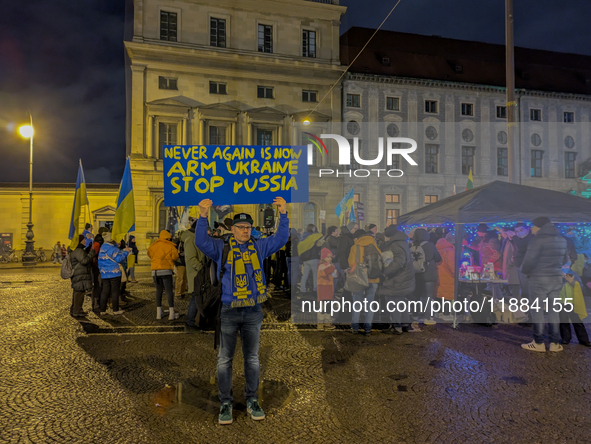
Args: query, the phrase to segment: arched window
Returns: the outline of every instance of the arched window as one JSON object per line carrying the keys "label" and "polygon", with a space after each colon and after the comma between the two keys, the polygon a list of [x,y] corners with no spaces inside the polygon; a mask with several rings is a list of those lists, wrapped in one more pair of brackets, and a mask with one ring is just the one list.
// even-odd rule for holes
{"label": "arched window", "polygon": [[316,225],[316,205],[313,203],[309,202],[304,205],[303,217],[304,219],[304,230],[308,224],[312,224]]}

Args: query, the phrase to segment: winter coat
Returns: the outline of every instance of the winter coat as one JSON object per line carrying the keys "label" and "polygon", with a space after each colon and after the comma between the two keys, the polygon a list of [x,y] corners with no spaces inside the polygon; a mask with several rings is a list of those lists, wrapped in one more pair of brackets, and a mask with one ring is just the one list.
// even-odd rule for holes
{"label": "winter coat", "polygon": [[152,244],[147,251],[148,255],[151,260],[151,270],[174,270],[174,262],[178,259],[179,254],[175,244],[170,241],[171,236],[169,232],[165,230],[160,232],[160,238]]}
{"label": "winter coat", "polygon": [[518,270],[514,263],[514,251],[515,247],[513,243],[508,239],[504,239],[503,243],[502,252],[503,257],[502,268],[502,273],[503,279],[508,280],[508,285],[516,284],[520,284],[519,279]]}
{"label": "winter coat", "polygon": [[126,259],[128,252],[119,250],[118,246],[112,244],[106,241],[101,247],[99,253],[99,258],[98,263],[102,279],[107,279],[121,277],[121,271],[118,265]]}
{"label": "winter coat", "polygon": [[331,274],[336,270],[336,267],[331,263],[323,261],[320,261],[318,265],[317,280],[317,301],[328,300],[332,300],[334,295],[334,279]]}
{"label": "winter coat", "polygon": [[309,260],[320,259],[320,252],[323,245],[317,245],[323,236],[319,233],[310,234],[309,232],[305,232],[309,235],[304,237],[304,238],[298,245],[298,253],[300,257],[300,263],[302,263]]}
{"label": "winter coat", "polygon": [[98,242],[94,242],[92,248],[95,252],[95,254],[93,258],[93,267],[98,268],[98,259],[101,246],[102,245]]}
{"label": "winter coat", "polygon": [[79,244],[70,256],[70,260],[73,272],[73,276],[71,278],[71,285],[74,291],[79,292],[86,292],[92,289],[93,285],[92,277],[90,272],[90,268],[96,251],[92,249],[87,254],[82,244]]}
{"label": "winter coat", "polygon": [[476,249],[478,249],[480,253],[480,266],[484,268],[489,262],[493,263],[495,271],[502,272],[502,265],[501,244],[498,238],[498,234],[495,232],[487,232],[482,241],[478,244]]}
{"label": "winter coat", "polygon": [[423,282],[437,282],[438,277],[437,264],[442,261],[442,259],[434,244],[429,241],[430,237],[428,232],[425,229],[419,228],[415,230],[413,237],[413,245],[420,245],[421,243],[426,241],[426,243],[421,246],[425,254],[425,273],[416,273],[416,279]]}
{"label": "winter coat", "polygon": [[184,246],[186,269],[188,287],[188,291],[191,295],[194,290],[194,280],[197,274],[204,264],[205,260],[205,256],[195,245],[195,236],[194,232],[188,231],[184,231],[181,235],[181,241],[183,242]]}
{"label": "winter coat", "polygon": [[569,257],[572,266],[577,260],[578,256],[577,254],[577,250],[575,246],[575,242],[569,237],[565,236],[563,236],[565,239],[567,243],[567,253]]}
{"label": "winter coat", "polygon": [[[376,243],[374,237],[370,235],[365,235],[355,240],[353,247],[351,247],[348,259],[348,267],[353,268],[356,263],[363,263],[365,256],[365,248],[369,246],[369,245],[373,245],[379,254],[381,254],[381,252],[378,248]],[[379,283],[379,278],[377,279],[369,279],[368,282],[371,283]],[[361,247],[360,248],[360,257],[357,257],[357,246]]]}
{"label": "winter coat", "polygon": [[525,256],[521,269],[524,274],[528,276],[562,276],[562,266],[569,261],[568,257],[566,241],[554,224],[549,223],[540,228],[540,229],[529,244]]}
{"label": "winter coat", "polygon": [[587,317],[587,311],[582,289],[580,281],[575,278],[572,285],[567,282],[565,282],[561,290],[560,297],[563,303],[567,303],[573,304],[572,311],[580,317],[581,321]]}
{"label": "winter coat", "polygon": [[415,274],[407,235],[400,231],[382,245],[382,252],[391,251],[393,254],[393,261],[383,269],[384,278],[382,279],[383,283],[378,292],[379,295],[394,297],[403,297],[415,292]]}
{"label": "winter coat", "polygon": [[336,257],[338,250],[338,237],[337,237],[331,235],[327,236],[325,245],[322,247],[327,248],[328,248],[332,253],[334,257]]}
{"label": "winter coat", "polygon": [[437,241],[436,247],[442,259],[442,263],[438,267],[439,284],[437,288],[437,297],[452,300],[454,299],[455,285],[455,246],[444,238],[442,238]]}
{"label": "winter coat", "polygon": [[351,248],[354,244],[353,236],[345,225],[341,229],[341,233],[337,240],[338,240],[337,252],[336,257],[338,263],[341,269],[344,270],[348,268],[348,260]]}
{"label": "winter coat", "polygon": [[[287,244],[286,245],[286,253],[287,257],[298,257],[298,247],[300,240],[296,230],[292,228],[290,231],[290,237]],[[288,249],[289,246],[289,251]]]}
{"label": "winter coat", "polygon": [[512,242],[515,248],[514,253],[513,261],[515,265],[520,270],[529,244],[535,236],[530,232],[523,238],[518,237],[517,235],[512,238]]}

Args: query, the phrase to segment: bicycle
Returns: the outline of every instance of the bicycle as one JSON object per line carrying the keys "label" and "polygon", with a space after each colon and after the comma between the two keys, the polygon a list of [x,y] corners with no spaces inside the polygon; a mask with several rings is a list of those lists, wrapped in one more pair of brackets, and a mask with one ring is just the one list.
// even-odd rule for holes
{"label": "bicycle", "polygon": [[47,260],[47,258],[44,249],[43,251],[43,247],[39,247],[39,248],[36,254],[36,261],[41,262],[46,262]]}
{"label": "bicycle", "polygon": [[5,263],[16,262],[20,261],[14,250],[11,249],[9,250],[4,251],[0,257],[0,263]]}

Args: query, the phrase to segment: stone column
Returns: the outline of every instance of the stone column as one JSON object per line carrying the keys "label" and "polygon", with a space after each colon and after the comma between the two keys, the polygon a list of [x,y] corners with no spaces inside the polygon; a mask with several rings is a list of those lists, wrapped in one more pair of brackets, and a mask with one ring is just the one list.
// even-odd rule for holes
{"label": "stone column", "polygon": [[558,154],[558,135],[557,112],[555,105],[551,105],[548,110],[548,128],[547,135],[542,131],[542,145],[539,147],[534,147],[534,149],[544,149],[545,153],[544,154],[543,163],[548,163],[548,169],[543,168],[542,176],[554,179],[560,178],[559,172],[560,160]]}
{"label": "stone column", "polygon": [[480,138],[479,142],[476,146],[476,159],[480,158],[480,169],[477,169],[478,174],[483,182],[487,182],[491,181],[492,168],[491,161],[491,128],[490,103],[488,99],[482,99],[480,112],[481,116],[480,123],[480,128],[476,128],[480,133]]}
{"label": "stone column", "polygon": [[131,154],[143,154],[144,150],[145,114],[144,106],[145,102],[145,74],[146,66],[133,64],[131,67],[132,74],[131,113]]}

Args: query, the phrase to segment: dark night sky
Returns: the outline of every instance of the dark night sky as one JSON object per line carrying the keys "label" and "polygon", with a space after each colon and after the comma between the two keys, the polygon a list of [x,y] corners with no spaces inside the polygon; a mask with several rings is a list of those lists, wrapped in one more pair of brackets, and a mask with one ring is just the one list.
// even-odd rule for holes
{"label": "dark night sky", "polygon": [[[0,11],[0,182],[28,182],[28,142],[16,134],[15,128],[28,120],[27,108],[32,111],[36,132],[34,143],[34,182],[76,182],[77,158],[82,158],[87,182],[119,182],[122,174],[125,152],[125,84],[123,35],[124,31],[125,0],[28,0],[20,2],[5,2]],[[502,44],[504,40],[504,0],[402,0],[382,29]],[[591,55],[591,1],[515,0],[515,42],[517,46]],[[377,27],[397,0],[340,0],[349,9],[342,22],[342,33],[352,26]]]}

